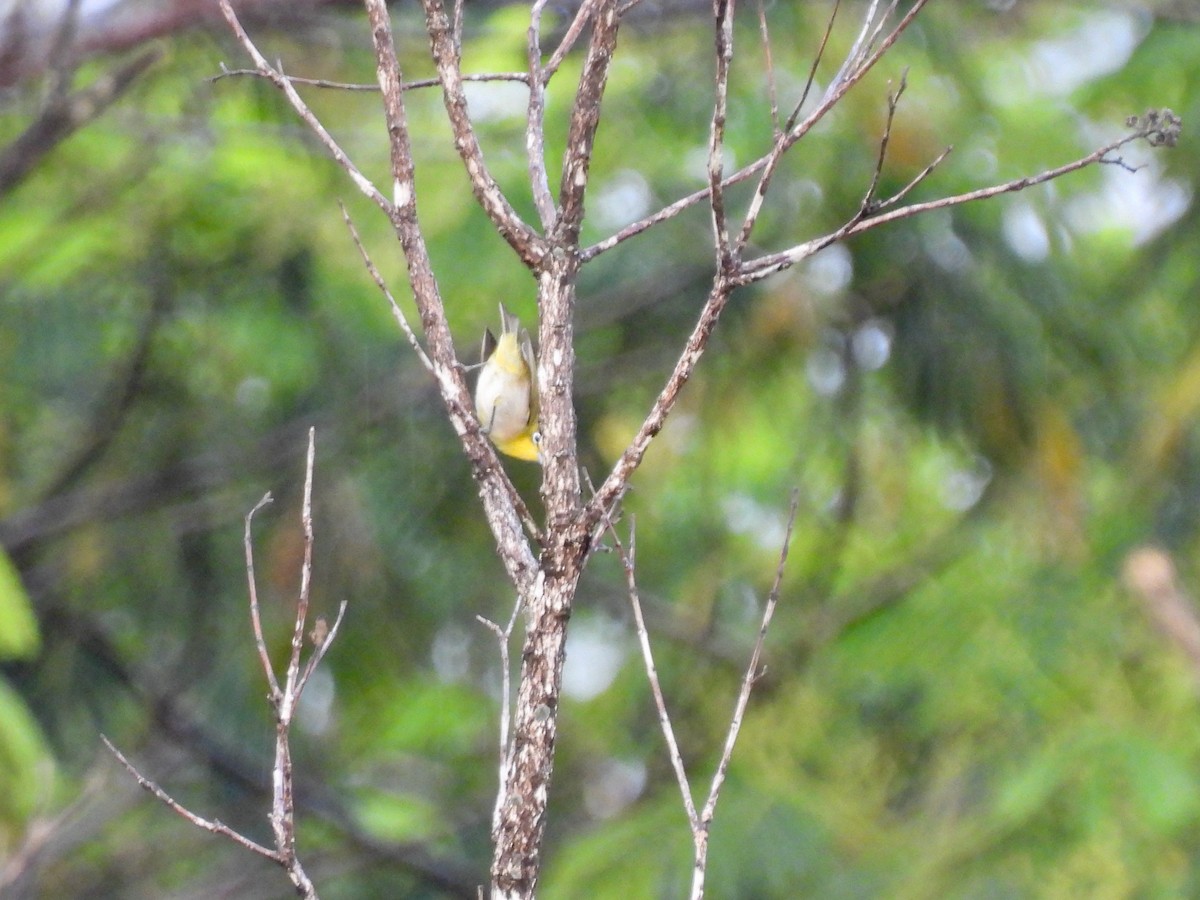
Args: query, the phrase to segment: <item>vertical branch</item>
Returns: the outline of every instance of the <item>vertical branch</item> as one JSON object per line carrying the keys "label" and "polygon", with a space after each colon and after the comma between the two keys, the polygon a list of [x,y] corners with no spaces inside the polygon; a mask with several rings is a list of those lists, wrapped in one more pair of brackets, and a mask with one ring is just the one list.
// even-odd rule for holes
{"label": "vertical branch", "polygon": [[505,805],[505,778],[511,758],[510,726],[511,716],[511,681],[509,643],[522,607],[522,598],[518,597],[507,625],[503,630],[498,624],[481,616],[476,617],[479,622],[493,632],[497,639],[501,664],[501,708],[499,728],[500,732],[499,745],[500,752],[499,777],[497,796],[493,811],[492,828],[498,831],[501,811]]}
{"label": "vertical branch", "polygon": [[548,0],[536,0],[532,6],[530,25],[528,30],[527,51],[529,74],[529,95],[526,122],[526,149],[533,200],[543,227],[547,232],[553,229],[557,215],[549,187],[545,155],[544,123],[547,75],[542,65],[540,39],[541,17]]}
{"label": "vertical branch", "polygon": [[262,629],[259,603],[257,594],[252,541],[252,520],[255,514],[272,501],[272,495],[268,492],[251,510],[245,518],[244,546],[252,627],[257,651],[269,686],[269,697],[279,696],[280,688],[268,655]]}
{"label": "vertical branch", "polygon": [[600,120],[601,105],[613,54],[616,47],[619,25],[615,0],[600,0],[593,4],[592,35],[571,114],[560,192],[561,219],[555,234],[558,245],[576,254],[594,139]]}
{"label": "vertical branch", "polygon": [[[292,702],[289,698],[295,694],[300,672],[300,660],[304,639],[304,632],[310,600],[311,586],[312,552],[314,539],[312,517],[312,492],[315,455],[315,428],[309,428],[306,462],[306,473],[302,503],[301,518],[303,534],[303,553],[300,584],[290,653],[285,682],[285,704]],[[291,708],[285,705],[286,714],[280,718],[290,718]]]}
{"label": "vertical branch", "polygon": [[768,24],[763,0],[757,0],[756,10],[758,18],[760,37],[763,46],[764,62],[766,72],[768,99],[774,136],[777,140],[782,131],[778,105],[777,86]]}
{"label": "vertical branch", "polygon": [[734,263],[727,234],[723,186],[723,150],[728,98],[728,80],[733,51],[732,19],[736,0],[714,0],[716,67],[716,80],[713,113],[710,128],[708,163],[709,194],[718,272],[725,274],[733,271]]}
{"label": "vertical branch", "polygon": [[[591,20],[592,34],[571,113],[561,182],[558,217],[549,239],[550,251],[537,269],[540,313],[538,377],[544,466],[542,492],[547,518],[541,564],[526,596],[527,622],[510,751],[506,763],[493,831],[494,851],[491,871],[493,898],[533,898],[539,876],[548,797],[552,777],[567,626],[575,593],[590,547],[590,536],[580,517],[580,479],[576,450],[576,422],[573,401],[574,363],[573,317],[581,224],[591,158],[604,90],[619,28],[615,0],[597,0]],[[423,0],[428,11],[439,0]]]}
{"label": "vertical branch", "polygon": [[615,0],[599,0],[594,6],[591,38],[571,113],[561,179],[559,217],[551,237],[557,252],[552,254],[548,268],[539,276],[540,344],[538,374],[545,459],[543,490],[550,530],[566,525],[578,510],[580,487],[576,450],[576,424],[573,399],[574,363],[573,321],[580,232],[595,136],[599,123],[602,100],[617,39],[619,25]]}
{"label": "vertical branch", "polygon": [[293,768],[290,752],[290,727],[299,697],[300,660],[304,637],[304,628],[310,599],[313,531],[311,513],[311,503],[315,448],[315,429],[309,428],[305,481],[301,515],[304,543],[300,585],[291,647],[283,691],[272,693],[271,699],[276,715],[276,734],[275,763],[272,774],[273,796],[272,810],[269,817],[275,837],[276,847],[298,892],[307,897],[316,897],[315,889],[299,862],[296,852],[294,781]]}

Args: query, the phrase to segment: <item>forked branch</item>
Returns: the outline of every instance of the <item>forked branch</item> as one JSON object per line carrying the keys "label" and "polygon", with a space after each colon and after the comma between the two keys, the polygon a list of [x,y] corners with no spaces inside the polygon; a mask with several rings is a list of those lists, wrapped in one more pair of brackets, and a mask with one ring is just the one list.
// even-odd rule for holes
{"label": "forked branch", "polygon": [[[1129,119],[1135,130],[1075,160],[1032,176],[1027,176],[976,190],[901,207],[873,215],[872,210],[888,207],[911,189],[911,183],[894,197],[872,205],[866,204],[856,215],[835,231],[780,252],[766,255],[744,263],[738,282],[743,285],[756,282],[786,269],[826,247],[845,239],[892,222],[933,211],[1023,190],[1058,178],[1095,164],[1117,165],[1132,170],[1131,166],[1120,157],[1111,156],[1119,149],[1138,140],[1146,140],[1153,146],[1171,146],[1178,136],[1181,121],[1171,110],[1152,110],[1143,116]],[[944,150],[914,181],[922,180],[947,154]]]}
{"label": "forked branch", "polygon": [[705,894],[708,842],[719,799],[754,686],[762,673],[762,656],[767,633],[778,601],[798,508],[799,494],[793,490],[785,536],[781,548],[773,583],[768,596],[750,659],[740,687],[721,752],[703,807],[698,812],[665,700],[642,610],[635,572],[635,529],[631,521],[628,544],[624,543],[609,519],[605,524],[622,564],[640,650],[671,763],[679,788],[694,843],[693,876],[690,898],[700,900]]}
{"label": "forked branch", "polygon": [[317,893],[297,854],[293,771],[290,752],[290,727],[307,682],[336,637],[347,607],[343,600],[332,625],[319,618],[310,635],[313,647],[306,662],[301,665],[310,597],[313,539],[311,507],[315,450],[315,429],[309,429],[301,520],[304,537],[303,557],[291,646],[282,687],[270,660],[263,635],[254,568],[251,528],[254,515],[272,500],[269,493],[246,515],[244,543],[251,624],[256,648],[268,685],[268,699],[275,717],[276,741],[272,781],[273,795],[270,817],[275,847],[265,847],[218,821],[205,818],[184,807],[155,782],[144,775],[104,736],[102,741],[140,785],[176,813],[195,826],[225,837],[284,868],[298,895],[315,900]]}

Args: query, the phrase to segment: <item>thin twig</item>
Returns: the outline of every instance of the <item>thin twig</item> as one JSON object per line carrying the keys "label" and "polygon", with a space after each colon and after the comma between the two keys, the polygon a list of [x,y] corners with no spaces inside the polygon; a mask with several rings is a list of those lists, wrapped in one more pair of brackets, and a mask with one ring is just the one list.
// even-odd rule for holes
{"label": "thin twig", "polygon": [[763,48],[764,62],[771,119],[774,134],[777,138],[782,131],[779,113],[776,78],[765,6],[762,0],[756,0],[756,9],[761,43]]}
{"label": "thin twig", "polygon": [[869,39],[865,49],[864,54],[874,48],[885,27],[888,20],[895,12],[899,5],[899,0],[891,0],[888,7],[878,21]]}
{"label": "thin twig", "polygon": [[610,519],[606,518],[605,523],[623,567],[627,592],[633,613],[636,631],[644,665],[673,769],[682,798],[691,831],[695,834],[700,826],[700,822],[683,760],[666,705],[642,610],[635,572],[636,539],[634,518],[630,516],[628,547],[623,543]]}
{"label": "thin twig", "polygon": [[[352,83],[302,77],[298,76],[284,75],[285,78],[293,84],[318,88],[354,92],[378,93],[380,89],[379,83]],[[528,85],[529,75],[523,72],[466,73],[462,76],[463,82],[517,82]],[[221,62],[219,73],[206,79],[210,83],[237,76],[267,78],[264,73],[256,69],[229,69]],[[425,78],[401,83],[401,90],[406,92],[413,90],[440,87],[441,81],[437,78]]]}
{"label": "thin twig", "polygon": [[712,333],[734,287],[733,281],[718,274],[714,282],[696,323],[671,373],[634,437],[586,506],[584,521],[587,528],[594,535],[603,530],[603,521],[626,491],[630,479],[640,464],[651,442],[661,430],[679,398],[681,391],[693,373],[707,346]]}
{"label": "thin twig", "polygon": [[[327,651],[332,644],[339,630],[348,606],[348,600],[343,600],[339,605],[338,613],[332,626],[328,626],[328,630],[322,629],[323,633],[318,640],[314,641],[315,645],[314,650],[308,660],[297,686],[298,694],[303,692],[304,687],[312,674],[324,657]],[[318,619],[318,625],[322,625],[323,619]]]}
{"label": "thin twig", "polygon": [[344,221],[370,275],[389,303],[393,316],[422,364],[430,372],[434,372],[434,365],[409,324],[407,318],[376,267],[364,245],[344,203],[339,202]]}
{"label": "thin twig", "polygon": [[896,0],[892,0],[888,8],[876,22],[876,14],[878,7],[878,0],[872,0],[862,19],[862,26],[856,39],[845,59],[831,83],[831,87],[836,86],[868,57],[883,27],[896,6]]}
{"label": "thin twig", "polygon": [[112,743],[104,734],[100,738],[107,748],[134,778],[141,787],[153,795],[166,806],[192,824],[211,833],[226,837],[249,850],[276,863],[282,863],[282,858],[280,854],[245,837],[238,832],[216,820],[208,820],[194,813],[179,803],[156,783],[142,774]]}
{"label": "thin twig", "polygon": [[[750,284],[786,269],[832,244],[888,223],[935,210],[993,197],[1004,193],[1015,192],[1058,178],[1096,163],[1123,164],[1121,158],[1109,159],[1108,155],[1133,141],[1149,137],[1149,133],[1144,128],[1113,141],[1076,160],[1032,176],[1028,176],[968,192],[902,207],[878,215],[866,216],[857,215],[836,231],[777,253],[769,254],[744,264],[742,273],[737,279],[738,284]],[[945,157],[944,152],[934,164]]]}
{"label": "thin twig", "polygon": [[888,143],[892,138],[892,126],[896,116],[896,110],[900,105],[900,99],[908,85],[908,72],[907,67],[900,74],[900,87],[895,89],[895,94],[888,94],[888,113],[887,118],[883,123],[883,133],[880,139],[880,150],[875,158],[875,172],[871,172],[871,184],[867,186],[860,209],[865,213],[876,209],[875,194],[883,174],[883,163],[887,161],[888,155]]}
{"label": "thin twig", "polygon": [[794,489],[791,497],[788,521],[777,564],[774,580],[767,599],[755,644],[743,679],[718,766],[713,778],[701,819],[705,825],[710,824],[722,788],[754,685],[764,672],[760,667],[766,636],[778,602],[799,505],[799,491]]}
{"label": "thin twig", "polygon": [[721,756],[714,774],[706,802],[700,815],[698,831],[696,835],[696,856],[693,868],[693,881],[691,897],[696,900],[703,897],[706,872],[708,838],[719,798],[754,685],[762,675],[761,660],[767,632],[777,605],[797,513],[799,501],[799,490],[793,490],[787,527],[781,549],[774,580],[766,602],[756,641],[739,692]]}
{"label": "thin twig", "polygon": [[[581,250],[579,254],[581,262],[586,263],[623,242],[663,222],[671,219],[709,197],[711,188],[705,187],[676,200],[652,214],[636,222],[629,224],[606,238]],[[764,156],[722,180],[721,187],[727,188],[747,180],[762,170],[768,162],[768,157]]]}
{"label": "thin twig", "polygon": [[312,556],[314,539],[312,516],[312,495],[315,454],[315,428],[309,428],[301,518],[304,543],[301,570],[301,575],[291,647],[286,676],[286,684],[280,716],[281,721],[287,725],[290,721],[291,713],[299,699],[299,683],[300,663],[305,633],[305,626],[310,600],[312,577]]}
{"label": "thin twig", "polygon": [[[768,189],[774,174],[785,153],[809,132],[841,99],[853,87],[866,75],[899,38],[920,12],[929,0],[917,0],[874,51],[870,52],[877,35],[872,35],[866,47],[861,50],[864,56],[861,61],[843,68],[815,110],[776,141],[768,155],[743,223],[734,252],[739,253],[747,244],[764,206]],[[856,58],[860,48],[857,42],[846,62]],[[874,14],[875,3],[872,3],[870,15]]]}
{"label": "thin twig", "polygon": [[692,900],[703,898],[706,875],[708,842],[715,811],[754,686],[762,674],[761,661],[767,633],[777,605],[799,505],[799,491],[793,489],[787,526],[772,586],[769,592],[753,649],[740,688],[720,756],[703,809],[697,812],[686,770],[666,705],[641,606],[635,571],[635,524],[631,519],[628,547],[622,540],[609,518],[604,523],[622,563],[640,649],[659,720],[693,837],[694,849]]}
{"label": "thin twig", "polygon": [[[888,38],[886,44],[849,76],[836,81],[830,88],[816,109],[800,122],[787,129],[781,141],[777,141],[771,151],[723,180],[720,187],[725,188],[744,181],[778,165],[780,155],[811,130],[874,65],[891,46],[928,0],[918,0]],[[580,251],[580,261],[585,263],[625,241],[663,222],[671,219],[708,197],[712,188],[706,186],[621,229],[608,237]],[[761,177],[755,197],[761,207],[760,192],[765,200],[766,183],[770,174]],[[756,220],[759,211],[752,206],[746,218],[749,222],[752,213]],[[738,242],[743,245],[749,236],[744,224],[743,231],[747,238]]]}
{"label": "thin twig", "polygon": [[877,215],[882,211],[896,204],[921,183],[948,157],[953,150],[953,146],[948,146],[942,151],[912,179],[894,195],[883,200],[875,201],[867,211],[868,215]]}
{"label": "thin twig", "polygon": [[815,82],[817,69],[825,54],[840,7],[840,0],[835,0],[824,31],[806,78],[805,85],[782,130],[786,132],[793,129]]}
{"label": "thin twig", "polygon": [[219,0],[220,10],[241,45],[253,61],[258,71],[281,90],[299,116],[317,137],[338,164],[350,177],[358,189],[390,217],[392,205],[375,186],[357,167],[298,94],[289,78],[268,63],[243,28],[228,0]]}
{"label": "thin twig", "polygon": [[878,7],[878,0],[871,0],[870,4],[862,17],[862,25],[856,38],[833,80],[834,83],[838,82],[846,72],[852,69],[858,64],[861,52],[866,44]]}
{"label": "thin twig", "polygon": [[315,429],[309,428],[306,459],[304,495],[301,514],[305,543],[291,652],[284,687],[280,688],[267,653],[262,631],[252,548],[252,521],[255,514],[271,501],[271,494],[265,495],[246,516],[244,539],[252,624],[257,652],[269,685],[268,698],[275,717],[275,756],[272,771],[272,805],[269,817],[275,841],[275,850],[269,850],[217,821],[206,820],[180,805],[155,783],[144,776],[104,737],[104,743],[141,785],[190,822],[208,831],[226,836],[237,843],[278,863],[283,867],[300,897],[316,900],[317,894],[296,853],[294,780],[289,741],[290,725],[306,684],[336,637],[347,608],[345,600],[341,603],[333,627],[328,627],[320,618],[314,631],[315,648],[302,670],[301,663],[305,622],[310,600],[313,539],[312,514],[312,493],[315,456]]}
{"label": "thin twig", "polygon": [[505,779],[505,773],[511,759],[511,747],[509,735],[511,726],[511,670],[509,648],[509,643],[520,612],[523,607],[522,598],[518,595],[506,627],[502,628],[496,623],[482,616],[476,616],[477,620],[495,634],[498,643],[502,669],[501,676],[501,700],[499,750],[499,779],[497,797],[493,812],[492,831],[498,827],[502,810],[507,798]]}
{"label": "thin twig", "polygon": [[252,521],[255,514],[274,500],[269,491],[250,511],[245,518],[244,547],[249,595],[250,613],[256,649],[270,689],[270,697],[277,697],[281,691],[267,651],[263,633],[257,592],[253,553],[252,532]]}

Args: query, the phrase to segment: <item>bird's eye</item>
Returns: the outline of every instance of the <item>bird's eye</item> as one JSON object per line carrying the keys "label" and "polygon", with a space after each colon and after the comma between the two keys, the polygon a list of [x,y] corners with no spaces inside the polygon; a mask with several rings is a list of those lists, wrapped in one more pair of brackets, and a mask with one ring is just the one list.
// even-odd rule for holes
{"label": "bird's eye", "polygon": [[540,431],[534,431],[531,436],[531,440],[536,446],[540,446],[542,441],[542,435]]}

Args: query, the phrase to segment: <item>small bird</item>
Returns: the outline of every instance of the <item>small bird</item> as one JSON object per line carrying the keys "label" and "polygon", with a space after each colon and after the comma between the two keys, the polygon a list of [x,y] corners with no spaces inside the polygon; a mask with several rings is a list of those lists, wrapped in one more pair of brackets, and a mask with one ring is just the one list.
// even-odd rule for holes
{"label": "small bird", "polygon": [[540,462],[539,402],[536,381],[536,361],[529,333],[501,302],[500,307],[501,333],[498,340],[488,328],[485,332],[482,345],[482,367],[475,390],[476,413],[484,432],[501,452],[519,459]]}

